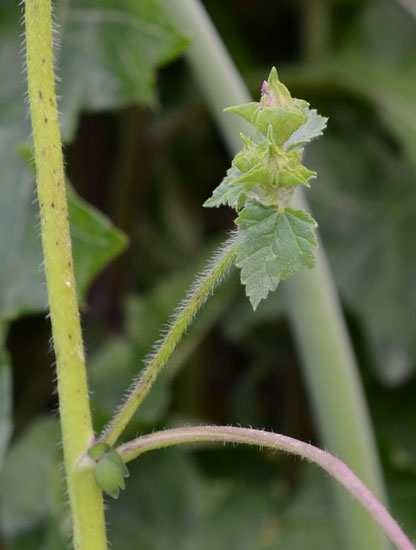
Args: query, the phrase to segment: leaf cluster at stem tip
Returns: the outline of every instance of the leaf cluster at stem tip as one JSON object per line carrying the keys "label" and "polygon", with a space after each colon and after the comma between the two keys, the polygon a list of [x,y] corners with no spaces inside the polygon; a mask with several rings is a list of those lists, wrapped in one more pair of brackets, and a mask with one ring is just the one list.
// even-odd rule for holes
{"label": "leaf cluster at stem tip", "polygon": [[234,158],[226,176],[203,206],[210,207],[228,205],[239,213],[236,222],[238,229],[237,236],[236,265],[241,269],[241,280],[254,309],[272,291],[276,289],[280,281],[289,277],[301,269],[315,266],[314,251],[318,245],[315,235],[316,221],[305,212],[288,208],[297,186],[309,187],[309,179],[317,175],[302,164],[303,146],[321,134],[326,125],[327,119],[311,109],[306,101],[293,98],[288,90],[279,80],[277,72],[273,66],[267,81],[262,84],[261,100],[225,109],[249,121],[254,129],[251,138],[240,133],[244,147]]}

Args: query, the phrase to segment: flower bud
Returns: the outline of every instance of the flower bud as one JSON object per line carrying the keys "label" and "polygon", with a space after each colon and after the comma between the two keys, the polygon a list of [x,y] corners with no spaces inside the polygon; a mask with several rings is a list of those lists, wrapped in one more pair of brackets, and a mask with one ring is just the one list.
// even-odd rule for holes
{"label": "flower bud", "polygon": [[105,492],[114,498],[117,499],[119,495],[120,489],[125,489],[125,485],[124,478],[129,475],[126,465],[118,452],[114,449],[105,453],[96,465],[94,474],[97,483]]}

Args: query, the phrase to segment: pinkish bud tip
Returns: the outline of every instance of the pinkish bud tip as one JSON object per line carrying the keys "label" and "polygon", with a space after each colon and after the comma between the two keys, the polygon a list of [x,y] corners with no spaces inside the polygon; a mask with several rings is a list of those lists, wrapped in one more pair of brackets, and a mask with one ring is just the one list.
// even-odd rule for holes
{"label": "pinkish bud tip", "polygon": [[268,81],[267,83],[267,81],[263,81],[262,87],[261,90],[263,94],[267,94]]}

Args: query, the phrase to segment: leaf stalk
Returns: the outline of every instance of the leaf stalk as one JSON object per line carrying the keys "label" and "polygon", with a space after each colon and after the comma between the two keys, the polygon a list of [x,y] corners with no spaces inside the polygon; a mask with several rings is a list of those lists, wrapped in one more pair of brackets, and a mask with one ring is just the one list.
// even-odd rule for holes
{"label": "leaf stalk", "polygon": [[253,445],[261,448],[265,447],[278,451],[282,451],[302,457],[319,466],[333,477],[353,496],[357,499],[378,524],[397,550],[414,550],[414,546],[395,520],[373,494],[345,463],[327,452],[312,445],[290,437],[260,430],[227,426],[197,426],[165,430],[142,436],[122,445],[117,449],[124,461],[128,462],[149,451],[186,443],[217,442]]}
{"label": "leaf stalk", "polygon": [[111,446],[113,446],[148,393],[156,378],[166,364],[193,318],[221,280],[227,273],[234,261],[237,244],[233,234],[219,251],[215,254],[210,264],[204,273],[197,280],[184,301],[179,307],[166,333],[147,362],[147,366],[134,384],[127,399],[99,439]]}
{"label": "leaf stalk", "polygon": [[[343,317],[332,274],[329,269],[322,245],[317,254],[316,268],[298,274],[284,285],[288,311],[297,345],[303,359],[302,366],[309,386],[311,399],[318,418],[318,426],[327,447],[351,466],[378,497],[385,502],[385,490],[370,420],[357,365]],[[234,156],[241,146],[238,137],[240,130],[247,134],[247,126],[221,112],[227,106],[248,103],[252,100],[249,92],[222,41],[199,0],[177,0],[173,2],[166,0],[165,4],[183,29],[194,37],[191,48],[187,51],[187,61],[230,152]],[[376,525],[371,522],[356,503],[335,488],[339,514],[343,529],[342,536],[346,543],[346,547],[354,550],[381,549],[386,548],[385,541]],[[299,189],[292,202],[293,208],[310,211]],[[331,355],[326,354],[329,346]],[[343,432],[345,425],[348,435]]]}

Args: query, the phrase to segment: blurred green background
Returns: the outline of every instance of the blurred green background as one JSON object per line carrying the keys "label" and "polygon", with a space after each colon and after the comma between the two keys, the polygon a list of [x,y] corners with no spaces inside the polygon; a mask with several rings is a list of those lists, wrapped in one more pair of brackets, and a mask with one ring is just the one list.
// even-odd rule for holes
{"label": "blurred green background", "polygon": [[[95,427],[98,431],[107,421],[193,277],[234,223],[230,209],[204,210],[201,205],[223,177],[231,161],[194,80],[181,56],[191,39],[174,27],[160,0],[62,0],[55,3],[58,88],[68,178],[71,183],[70,210]],[[416,537],[416,415],[415,410],[416,322],[416,6],[411,0],[205,0],[204,4],[255,98],[272,64],[294,96],[307,100],[330,120],[325,135],[307,148],[305,163],[319,175],[307,194],[336,278],[368,398],[393,512],[410,536]],[[63,488],[53,362],[41,258],[39,229],[30,146],[30,131],[23,70],[21,10],[12,0],[0,3],[0,333],[2,344],[0,363],[0,550],[59,550],[67,547],[69,519]],[[341,548],[326,475],[294,458],[242,448],[206,447],[153,452],[132,464],[128,487],[117,502],[109,502],[108,525],[113,548],[150,550],[297,549]],[[320,444],[285,315],[280,289],[253,313],[235,272],[208,302],[128,430],[126,438],[167,426],[204,423],[251,425]]]}

